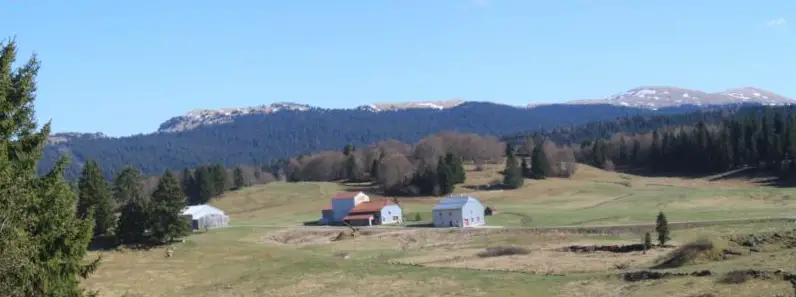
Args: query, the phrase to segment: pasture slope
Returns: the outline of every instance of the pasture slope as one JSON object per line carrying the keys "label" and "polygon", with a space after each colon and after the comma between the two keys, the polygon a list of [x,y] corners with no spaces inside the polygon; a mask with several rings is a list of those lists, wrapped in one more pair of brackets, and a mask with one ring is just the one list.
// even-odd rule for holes
{"label": "pasture slope", "polygon": [[[363,229],[359,235],[338,240],[341,228],[301,227],[303,222],[317,219],[333,194],[342,190],[368,189],[367,185],[328,183],[274,183],[231,192],[212,203],[229,213],[232,227],[193,235],[183,243],[174,245],[174,257],[166,259],[162,248],[146,251],[128,250],[99,252],[105,257],[99,271],[84,283],[87,288],[99,289],[101,296],[561,296],[791,296],[794,292],[792,286],[773,271],[791,268],[796,261],[796,241],[784,232],[795,228],[791,221],[765,219],[796,215],[796,190],[766,186],[764,180],[721,180],[645,177],[614,173],[582,165],[571,179],[527,180],[523,189],[508,191],[479,191],[479,187],[499,177],[497,164],[484,171],[468,171],[467,183],[457,187],[457,193],[470,193],[499,211],[486,223],[506,228],[448,229],[385,227]],[[672,245],[643,252],[571,252],[570,246],[639,244],[642,232],[651,231],[658,210],[663,210],[671,222],[727,220],[716,223],[673,224]],[[430,209],[438,198],[425,197],[400,199],[408,224],[422,224],[430,219]],[[654,269],[658,272],[689,272],[710,269],[710,277],[666,277],[657,281],[630,282],[622,277],[625,272]],[[749,269],[769,271],[769,277],[749,277],[740,284],[725,284],[725,273]],[[484,256],[485,249],[510,247],[524,251],[513,255]],[[710,237],[710,244],[691,252],[689,241]],[[731,238],[771,231],[770,236],[757,235],[751,244]],[[662,266],[684,256],[689,255],[677,265]],[[732,221],[741,218],[759,219],[747,222]],[[372,193],[372,199],[384,198]]]}

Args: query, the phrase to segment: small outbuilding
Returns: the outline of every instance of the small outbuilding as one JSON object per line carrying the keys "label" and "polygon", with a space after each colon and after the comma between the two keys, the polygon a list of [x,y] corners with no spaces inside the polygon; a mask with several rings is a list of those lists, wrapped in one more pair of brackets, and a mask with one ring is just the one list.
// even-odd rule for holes
{"label": "small outbuilding", "polygon": [[485,224],[485,208],[477,199],[471,196],[451,196],[444,198],[438,202],[432,210],[433,222],[433,227],[469,227],[483,225]]}
{"label": "small outbuilding", "polygon": [[182,214],[191,224],[191,230],[193,231],[205,229],[213,229],[228,226],[229,218],[222,210],[207,204],[200,205],[189,206],[183,210]]}
{"label": "small outbuilding", "polygon": [[343,219],[347,224],[354,226],[367,226],[387,224],[394,224],[401,223],[403,220],[401,207],[389,200],[383,200],[381,201],[370,201],[359,204],[350,211]]}

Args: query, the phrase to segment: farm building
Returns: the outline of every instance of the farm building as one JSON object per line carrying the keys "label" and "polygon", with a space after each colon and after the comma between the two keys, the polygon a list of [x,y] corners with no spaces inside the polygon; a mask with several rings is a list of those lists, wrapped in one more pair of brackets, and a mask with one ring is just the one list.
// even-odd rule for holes
{"label": "farm building", "polygon": [[353,225],[368,226],[373,225],[399,223],[403,221],[402,212],[398,205],[389,201],[371,201],[367,195],[361,192],[348,192],[344,193],[340,193],[332,197],[331,204],[327,208],[322,210],[322,217],[319,221],[319,224],[340,224],[347,223]]}
{"label": "farm building", "polygon": [[185,209],[184,208],[182,215],[191,222],[191,227],[192,231],[204,229],[213,229],[227,226],[230,218],[221,210],[215,207],[205,204],[189,206]]}
{"label": "farm building", "polygon": [[366,226],[398,223],[402,222],[402,209],[396,204],[387,200],[381,201],[370,201],[362,203],[358,205],[350,211],[348,215],[343,218],[343,221],[351,225],[360,226]]}
{"label": "farm building", "polygon": [[449,196],[439,201],[432,210],[433,222],[433,227],[468,227],[481,225],[485,225],[485,210],[483,205],[475,198],[471,196]]}

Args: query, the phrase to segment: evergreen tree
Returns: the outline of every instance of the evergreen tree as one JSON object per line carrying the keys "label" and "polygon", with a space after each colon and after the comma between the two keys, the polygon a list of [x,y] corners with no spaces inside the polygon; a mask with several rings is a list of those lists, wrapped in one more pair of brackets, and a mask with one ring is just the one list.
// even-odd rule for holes
{"label": "evergreen tree", "polygon": [[349,182],[357,182],[361,180],[358,161],[355,155],[349,154],[347,158],[345,166],[346,176]]}
{"label": "evergreen tree", "polygon": [[100,259],[92,261],[88,266],[83,263],[92,233],[93,221],[76,217],[77,197],[62,176],[68,162],[67,158],[61,158],[50,172],[41,178],[37,176],[36,167],[50,130],[49,122],[39,130],[34,117],[34,106],[36,86],[36,76],[40,65],[35,56],[17,69],[12,68],[16,55],[16,45],[13,40],[7,43],[0,42],[0,112],[0,184],[0,290],[4,296],[14,297],[31,296],[81,296],[85,293],[79,286],[79,277],[85,278],[95,270]]}
{"label": "evergreen tree", "polygon": [[142,192],[140,183],[142,178],[140,171],[133,167],[126,167],[119,172],[115,178],[113,187],[115,200],[117,205],[124,205],[129,201],[139,199],[142,197],[141,191]]}
{"label": "evergreen tree", "polygon": [[670,240],[669,234],[669,230],[668,221],[664,213],[661,211],[658,215],[656,221],[656,229],[655,229],[658,234],[658,241],[660,246],[664,246],[667,241]]}
{"label": "evergreen tree", "polygon": [[524,177],[523,179],[521,168],[518,166],[516,158],[511,147],[507,145],[506,156],[506,164],[505,168],[503,172],[504,177],[503,180],[503,185],[510,189],[516,189],[521,187],[524,183]]}
{"label": "evergreen tree", "polygon": [[447,153],[445,156],[445,162],[447,166],[448,166],[452,173],[452,182],[455,184],[460,184],[465,182],[466,178],[466,174],[461,158],[457,156],[452,153]]}
{"label": "evergreen tree", "polygon": [[219,196],[225,192],[227,188],[228,178],[226,169],[220,164],[215,164],[210,168],[210,172],[212,177],[213,183],[213,188],[215,191],[213,196]]}
{"label": "evergreen tree", "polygon": [[210,201],[211,198],[215,196],[216,191],[215,186],[215,182],[212,174],[207,166],[201,166],[196,168],[194,173],[195,191],[196,191],[194,195],[195,200],[189,202],[190,205],[195,205],[204,204]]}
{"label": "evergreen tree", "polygon": [[531,173],[534,179],[543,179],[549,176],[551,171],[550,165],[548,163],[548,159],[544,151],[542,142],[533,149],[531,160]]}
{"label": "evergreen tree", "polygon": [[189,201],[193,201],[196,193],[196,187],[195,183],[194,176],[190,169],[185,168],[181,177],[181,187],[185,195]]}
{"label": "evergreen tree", "polygon": [[620,138],[619,153],[619,163],[625,165],[629,163],[630,163],[630,154],[625,140],[625,136]]}
{"label": "evergreen tree", "polygon": [[246,180],[244,176],[244,173],[241,167],[240,168],[239,166],[234,169],[233,174],[233,178],[234,188],[237,189],[241,189],[247,186]]}
{"label": "evergreen tree", "polygon": [[437,165],[436,169],[437,183],[439,191],[438,195],[446,195],[452,193],[454,189],[454,179],[455,179],[453,170],[446,163],[444,159],[440,158]]}
{"label": "evergreen tree", "polygon": [[146,242],[146,231],[148,223],[147,200],[143,197],[140,184],[140,172],[136,169],[132,167],[127,167],[118,174],[114,182],[116,199],[122,203],[118,224],[116,231],[116,236],[119,242],[125,244],[139,244]]}
{"label": "evergreen tree", "polygon": [[170,243],[173,239],[187,235],[189,231],[189,226],[188,221],[183,218],[182,211],[187,205],[186,198],[182,192],[178,180],[167,170],[162,176],[156,189],[153,194],[149,204],[149,229],[153,240],[162,243]]}
{"label": "evergreen tree", "polygon": [[652,246],[652,241],[650,232],[645,232],[644,237],[643,244],[644,242],[645,249],[650,249]]}
{"label": "evergreen tree", "polygon": [[631,161],[633,165],[638,166],[641,160],[640,153],[641,148],[640,147],[640,141],[638,140],[634,140],[633,145],[633,147],[631,157]]}
{"label": "evergreen tree", "polygon": [[77,210],[79,218],[87,218],[93,216],[94,222],[94,235],[103,235],[109,232],[115,225],[115,215],[113,206],[112,196],[107,182],[103,176],[98,164],[94,161],[90,160],[85,165],[78,183],[78,189],[79,197]]}

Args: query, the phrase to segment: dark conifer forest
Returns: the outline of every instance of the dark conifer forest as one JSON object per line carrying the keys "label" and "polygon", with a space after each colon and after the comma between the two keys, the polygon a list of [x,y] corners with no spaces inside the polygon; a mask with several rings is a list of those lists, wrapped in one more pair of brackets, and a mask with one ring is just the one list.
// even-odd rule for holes
{"label": "dark conifer forest", "polygon": [[695,105],[654,110],[603,105],[549,105],[526,109],[492,103],[470,102],[447,110],[417,109],[373,113],[361,110],[335,110],[313,109],[306,111],[282,111],[266,115],[241,116],[231,123],[206,126],[187,131],[174,133],[156,133],[117,138],[95,138],[90,135],[74,137],[69,141],[52,144],[45,148],[44,157],[39,164],[39,172],[45,172],[65,153],[74,161],[65,173],[68,178],[77,178],[83,164],[88,160],[97,161],[108,179],[126,166],[134,166],[146,175],[157,175],[168,169],[176,172],[206,164],[221,164],[229,168],[242,164],[257,165],[269,164],[275,160],[340,148],[348,144],[362,147],[380,141],[391,139],[406,142],[414,142],[433,133],[448,131],[498,136],[532,130],[575,125],[627,116],[679,114],[696,110]]}

